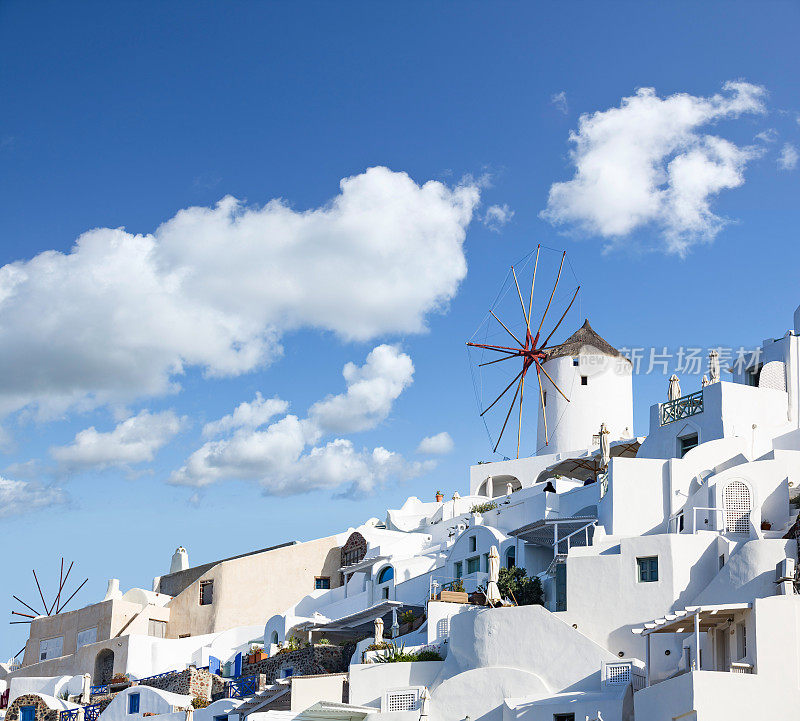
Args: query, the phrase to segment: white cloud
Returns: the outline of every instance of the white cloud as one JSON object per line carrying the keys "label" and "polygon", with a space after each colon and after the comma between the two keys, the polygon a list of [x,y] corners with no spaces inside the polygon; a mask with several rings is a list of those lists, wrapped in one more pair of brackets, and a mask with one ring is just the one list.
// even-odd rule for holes
{"label": "white cloud", "polygon": [[261,207],[248,207],[233,197],[225,197],[213,208],[195,207],[182,210],[151,234],[136,235],[121,229],[100,228],[83,233],[69,253],[50,251],[0,269],[0,415],[29,406],[43,416],[60,413],[72,406],[89,407],[175,391],[177,378],[189,367],[200,367],[207,375],[228,376],[249,372],[279,355],[283,332],[301,327],[329,330],[345,340],[363,340],[386,334],[424,332],[427,314],[444,309],[467,272],[462,243],[481,194],[476,181],[451,188],[434,180],[418,186],[407,174],[377,167],[341,181],[339,194],[318,208],[297,211],[278,198]]}
{"label": "white cloud", "polygon": [[726,222],[711,211],[711,201],[721,190],[742,186],[747,162],[758,154],[754,148],[740,147],[721,137],[700,132],[702,128],[722,119],[765,112],[764,98],[767,93],[762,87],[739,81],[724,84],[724,93],[702,98],[682,93],[660,98],[651,87],[639,89],[634,96],[623,98],[620,107],[581,116],[578,130],[569,136],[574,146],[570,154],[576,171],[572,180],[552,184],[547,205],[541,216],[555,224],[570,224],[615,243],[637,230],[652,225],[660,230],[666,250],[683,254],[692,244],[713,238]]}
{"label": "white cloud", "polygon": [[69,445],[51,448],[50,452],[63,468],[78,470],[90,468],[101,469],[113,466],[127,466],[153,460],[157,451],[169,442],[185,426],[185,420],[178,418],[173,411],[154,413],[145,410],[134,416],[121,422],[111,432],[98,432],[93,426],[77,433],[73,442]]}
{"label": "white cloud", "polygon": [[170,476],[171,484],[201,487],[227,480],[257,481],[269,495],[289,495],[317,489],[345,489],[345,493],[368,491],[391,477],[410,478],[430,468],[432,463],[408,462],[400,455],[380,447],[357,450],[350,440],[339,438],[321,443],[324,436],[334,432],[363,430],[373,427],[388,416],[392,403],[412,381],[413,365],[410,358],[393,346],[381,345],[372,350],[361,367],[348,362],[343,372],[347,385],[347,392],[313,404],[306,419],[290,414],[266,425],[266,418],[260,425],[227,423],[219,430],[230,433],[225,437],[207,442],[190,456],[182,467]]}
{"label": "white cloud", "polygon": [[567,99],[565,90],[560,92],[556,93],[551,96],[551,103],[561,112],[566,115],[569,112]]}
{"label": "white cloud", "polygon": [[275,416],[285,414],[289,405],[286,401],[276,398],[264,399],[259,391],[252,402],[242,402],[232,413],[216,421],[206,424],[203,429],[203,435],[210,438],[230,431],[237,428],[255,428],[261,426]]}
{"label": "white cloud", "polygon": [[755,139],[759,140],[765,143],[771,143],[775,142],[778,138],[778,132],[773,128],[769,128],[756,134]]}
{"label": "white cloud", "polygon": [[334,433],[345,433],[365,430],[373,427],[386,418],[391,409],[392,404],[412,381],[414,368],[411,358],[395,346],[379,345],[368,354],[365,364],[360,367],[348,362],[344,367],[343,374],[347,384],[347,392],[329,397],[314,404],[309,411],[309,417],[322,431]]}
{"label": "white cloud", "polygon": [[63,490],[33,482],[12,480],[0,477],[0,518],[4,518],[17,515],[55,505],[67,503],[67,497]]}
{"label": "white cloud", "polygon": [[424,455],[442,455],[450,453],[454,447],[454,443],[448,432],[441,432],[435,435],[423,438],[417,449],[417,453]]}
{"label": "white cloud", "polygon": [[778,167],[779,169],[788,171],[793,170],[797,167],[800,156],[796,147],[790,143],[786,143],[782,148],[777,161]]}
{"label": "white cloud", "polygon": [[502,205],[490,205],[483,216],[482,221],[488,228],[498,233],[500,228],[512,219],[514,212],[506,203]]}

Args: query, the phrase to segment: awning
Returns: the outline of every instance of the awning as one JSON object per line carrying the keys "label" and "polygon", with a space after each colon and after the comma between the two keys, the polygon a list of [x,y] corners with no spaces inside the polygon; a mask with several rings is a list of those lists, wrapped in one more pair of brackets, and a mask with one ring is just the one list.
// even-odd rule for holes
{"label": "awning", "polygon": [[[561,541],[571,534],[596,523],[598,519],[596,517],[580,516],[578,517],[552,518],[539,520],[510,531],[509,535],[517,537],[533,545],[551,548],[555,545],[556,541]],[[580,536],[571,545],[582,545]]]}
{"label": "awning", "polygon": [[366,557],[360,561],[354,563],[340,568],[339,571],[346,574],[362,571],[369,569],[376,563],[380,561],[388,560],[391,556],[383,555],[377,555],[379,556]]}
{"label": "awning", "polygon": [[684,633],[695,632],[695,617],[699,617],[699,631],[708,631],[732,621],[734,614],[751,608],[751,603],[732,603],[734,604],[718,605],[690,606],[666,615],[651,622],[645,623],[643,627],[631,629],[633,634],[646,636],[655,633]]}
{"label": "awning", "polygon": [[299,630],[318,632],[323,631],[333,632],[338,631],[349,631],[373,622],[378,618],[382,618],[396,608],[400,608],[407,604],[398,601],[384,600],[368,608],[339,618],[321,622],[310,621],[299,624],[295,627]]}
{"label": "awning", "polygon": [[298,719],[355,719],[360,721],[370,714],[374,714],[379,712],[379,708],[352,705],[344,703],[340,703],[329,701],[319,701],[303,711],[298,715]]}
{"label": "awning", "polygon": [[[595,479],[601,470],[601,455],[599,449],[591,453],[587,452],[573,457],[561,460],[542,471],[537,478],[536,483],[543,482],[552,477],[558,475],[583,481]],[[611,457],[635,457],[644,438],[631,439],[612,442],[610,448]]]}

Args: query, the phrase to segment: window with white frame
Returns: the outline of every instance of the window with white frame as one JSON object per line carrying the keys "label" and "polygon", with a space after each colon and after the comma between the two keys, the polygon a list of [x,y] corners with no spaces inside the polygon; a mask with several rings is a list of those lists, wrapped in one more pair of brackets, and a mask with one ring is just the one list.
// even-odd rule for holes
{"label": "window with white frame", "polygon": [[637,558],[637,564],[638,582],[653,582],[658,581],[658,556],[653,556],[651,557],[645,557]]}

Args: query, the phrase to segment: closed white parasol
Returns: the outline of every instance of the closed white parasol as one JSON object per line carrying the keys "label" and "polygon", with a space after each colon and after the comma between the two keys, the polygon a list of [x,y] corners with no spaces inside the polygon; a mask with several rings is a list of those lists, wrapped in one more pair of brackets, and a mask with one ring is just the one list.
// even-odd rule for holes
{"label": "closed white parasol", "polygon": [[489,555],[489,581],[487,587],[486,600],[488,605],[493,606],[500,605],[502,602],[498,586],[500,561],[498,550],[496,546],[492,546]]}

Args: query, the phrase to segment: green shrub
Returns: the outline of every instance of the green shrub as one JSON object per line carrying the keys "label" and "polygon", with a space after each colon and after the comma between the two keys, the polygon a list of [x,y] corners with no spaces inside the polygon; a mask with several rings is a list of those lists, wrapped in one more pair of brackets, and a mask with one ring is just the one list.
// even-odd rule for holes
{"label": "green shrub", "polygon": [[197,709],[209,707],[211,701],[197,696],[192,699],[192,704],[193,708]]}
{"label": "green shrub", "polygon": [[470,510],[471,513],[483,513],[492,510],[496,509],[498,506],[496,502],[492,501],[479,504],[473,505]]}
{"label": "green shrub", "polygon": [[524,568],[516,566],[510,569],[501,568],[499,572],[498,585],[501,596],[505,598],[510,598],[519,605],[544,605],[544,594],[541,582],[538,577],[530,578]]}
{"label": "green shrub", "polygon": [[429,661],[439,661],[443,660],[442,656],[436,651],[429,649],[424,649],[414,652],[405,652],[404,645],[386,644],[386,652],[376,657],[375,661],[378,663],[393,663],[406,662]]}

